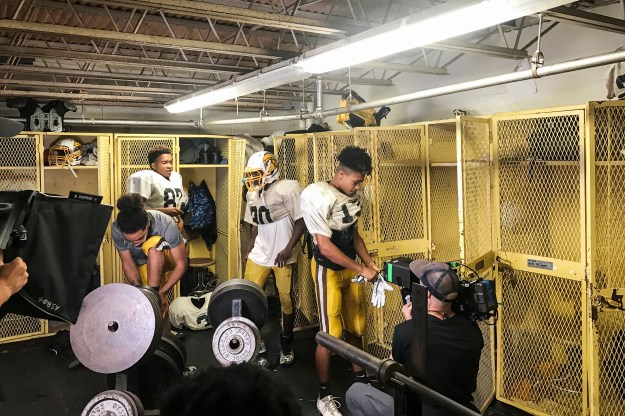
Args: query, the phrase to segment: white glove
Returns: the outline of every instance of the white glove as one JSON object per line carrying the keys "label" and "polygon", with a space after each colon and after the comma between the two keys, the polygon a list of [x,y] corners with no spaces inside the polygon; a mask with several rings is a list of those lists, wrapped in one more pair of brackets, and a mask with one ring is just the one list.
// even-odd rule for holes
{"label": "white glove", "polygon": [[379,308],[383,307],[385,303],[386,294],[384,293],[387,291],[392,291],[393,289],[384,279],[381,274],[378,274],[376,280],[374,284],[373,292],[371,301],[373,306]]}

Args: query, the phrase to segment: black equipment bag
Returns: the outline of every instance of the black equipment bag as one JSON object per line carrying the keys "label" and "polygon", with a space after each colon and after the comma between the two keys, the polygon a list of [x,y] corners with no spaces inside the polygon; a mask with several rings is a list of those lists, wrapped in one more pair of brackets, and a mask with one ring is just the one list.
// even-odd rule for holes
{"label": "black equipment bag", "polygon": [[[14,239],[12,245],[4,243],[1,247],[6,247],[4,254],[5,264],[19,256],[25,261],[29,275],[28,282],[18,295],[13,296],[0,309],[1,314],[9,312],[45,319],[75,323],[83,300],[90,288],[93,271],[102,241],[113,210],[113,206],[64,197],[47,195],[40,193],[32,193],[30,203],[26,205],[24,219],[25,239],[20,240]],[[24,201],[24,191],[14,192],[0,192],[0,201],[8,201],[12,198],[17,201]],[[20,224],[12,224],[1,223],[0,231],[4,228],[17,229]],[[5,202],[17,210],[24,209],[22,205]]]}

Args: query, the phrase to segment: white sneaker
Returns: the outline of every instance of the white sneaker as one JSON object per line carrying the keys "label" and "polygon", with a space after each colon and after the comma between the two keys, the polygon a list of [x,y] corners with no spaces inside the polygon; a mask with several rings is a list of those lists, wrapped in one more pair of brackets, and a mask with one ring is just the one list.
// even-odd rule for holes
{"label": "white sneaker", "polygon": [[263,340],[261,340],[260,346],[258,354],[262,354],[266,352],[266,347]]}
{"label": "white sneaker", "polygon": [[317,409],[321,416],[340,416],[342,415],[338,409],[340,406],[340,404],[333,396],[329,395],[322,398],[318,398],[317,403]]}

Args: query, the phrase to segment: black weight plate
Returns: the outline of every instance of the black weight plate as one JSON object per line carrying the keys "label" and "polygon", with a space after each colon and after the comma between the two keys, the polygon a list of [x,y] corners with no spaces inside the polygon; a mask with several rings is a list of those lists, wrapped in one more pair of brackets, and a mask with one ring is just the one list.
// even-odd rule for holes
{"label": "black weight plate", "polygon": [[[149,351],[154,351],[159,344],[163,333],[163,321],[160,306],[160,300],[158,296],[152,288],[146,287],[139,287],[138,289],[145,295],[150,302],[155,313],[156,319],[156,327],[154,337]],[[151,354],[146,354],[139,362],[143,362]]]}
{"label": "black weight plate", "polygon": [[232,303],[234,299],[241,299],[242,303],[242,316],[250,320],[260,329],[266,323],[268,314],[268,307],[266,295],[258,285],[250,281],[242,279],[232,279],[220,284],[213,292],[208,307],[208,316],[211,324],[215,329],[225,320],[232,317]]}
{"label": "black weight plate", "polygon": [[167,352],[157,349],[152,356],[148,358],[145,362],[138,366],[133,370],[137,386],[130,390],[137,394],[146,409],[156,409],[160,405],[159,401],[165,392],[178,381],[181,376],[178,365],[175,361]]}
{"label": "black weight plate", "polygon": [[186,351],[184,346],[179,340],[172,336],[165,333],[162,338],[157,349],[165,352],[176,361],[180,369],[180,374],[183,374],[186,364]]}

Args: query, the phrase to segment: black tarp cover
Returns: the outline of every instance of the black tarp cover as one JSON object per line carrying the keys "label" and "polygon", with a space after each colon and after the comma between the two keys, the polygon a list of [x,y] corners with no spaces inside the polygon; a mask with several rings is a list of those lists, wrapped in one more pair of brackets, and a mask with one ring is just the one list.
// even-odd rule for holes
{"label": "black tarp cover", "polygon": [[87,293],[90,281],[102,240],[112,213],[113,206],[62,197],[35,193],[30,209],[26,216],[25,223],[27,234],[27,240],[13,245],[5,251],[5,263],[18,256],[23,258],[28,267],[29,279],[25,287],[2,307],[1,313],[10,312],[40,318],[75,323],[83,300]]}

